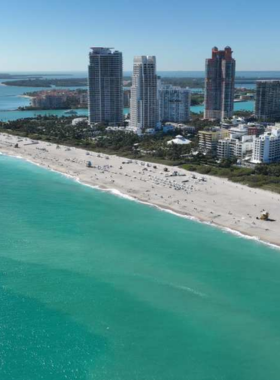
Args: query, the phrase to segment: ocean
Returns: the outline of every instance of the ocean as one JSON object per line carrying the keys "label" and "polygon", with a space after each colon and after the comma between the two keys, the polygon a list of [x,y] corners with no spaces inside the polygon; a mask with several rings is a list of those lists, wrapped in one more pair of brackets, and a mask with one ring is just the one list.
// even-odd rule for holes
{"label": "ocean", "polygon": [[0,155],[0,282],[0,380],[7,380],[214,380],[278,380],[280,375],[279,345],[280,341],[280,251],[263,244],[123,198],[82,185],[68,178],[18,159]]}
{"label": "ocean", "polygon": [[[22,118],[26,118],[35,117],[39,115],[49,115],[64,116],[64,110],[25,111],[18,111],[17,108],[28,106],[30,102],[28,98],[21,97],[24,93],[49,89],[50,88],[38,88],[6,86],[1,85],[6,80],[0,79],[0,116],[0,121],[16,120]],[[18,72],[12,74],[39,75],[48,74],[47,78],[62,78],[69,77],[82,78],[87,76],[86,72],[45,73],[37,72],[28,73],[24,72]],[[205,72],[199,71],[160,71],[157,73],[161,76],[180,77],[203,77]],[[241,72],[237,72],[237,76],[247,78],[257,77],[260,78],[280,78],[280,71],[252,72]],[[250,102],[245,102],[235,103],[235,110],[243,110],[254,111],[254,102]],[[204,108],[203,106],[195,106],[190,109],[195,113],[203,112]],[[81,109],[76,111],[78,116],[87,116],[87,109]],[[245,84],[239,83],[237,87],[255,88],[255,84]],[[131,72],[124,72],[124,75],[131,75]],[[68,89],[74,89],[78,87],[72,87]],[[123,113],[127,113],[127,108]]]}

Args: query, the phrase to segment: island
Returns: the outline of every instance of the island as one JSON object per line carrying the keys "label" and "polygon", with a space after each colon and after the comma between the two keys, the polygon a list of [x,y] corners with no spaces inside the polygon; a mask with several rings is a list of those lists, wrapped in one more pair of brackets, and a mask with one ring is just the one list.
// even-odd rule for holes
{"label": "island", "polygon": [[38,78],[33,78],[23,79],[8,81],[3,82],[3,84],[8,86],[25,87],[43,87],[47,88],[58,87],[83,87],[87,86],[87,78],[77,78],[49,79],[45,79],[40,77]]}
{"label": "island", "polygon": [[29,92],[24,93],[24,97],[30,98],[30,105],[25,107],[20,107],[17,109],[21,111],[40,110],[70,109],[87,108],[88,102],[88,95],[86,89],[78,89],[74,90],[64,89],[55,89],[51,90],[48,90]]}

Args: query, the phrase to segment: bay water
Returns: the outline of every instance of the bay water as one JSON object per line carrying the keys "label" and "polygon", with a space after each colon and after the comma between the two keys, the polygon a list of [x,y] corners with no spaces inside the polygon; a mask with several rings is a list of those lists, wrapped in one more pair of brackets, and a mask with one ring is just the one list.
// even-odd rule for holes
{"label": "bay water", "polygon": [[[51,110],[29,111],[22,111],[16,110],[20,107],[25,107],[29,105],[30,101],[28,98],[21,96],[25,93],[44,90],[49,90],[50,88],[39,87],[41,88],[6,86],[1,84],[8,80],[0,79],[0,121],[16,120],[22,118],[31,118],[40,115],[44,116],[45,115],[65,116],[65,110]],[[84,72],[47,73],[33,72],[35,73],[18,72],[12,74],[31,75],[39,75],[43,78],[51,79],[52,78],[85,78],[88,73]],[[238,77],[250,78],[254,77],[266,79],[271,77],[280,78],[280,72],[271,72],[237,72]],[[159,75],[166,77],[203,77],[205,72],[197,71],[181,71],[179,72],[159,72]],[[254,102],[252,101],[235,103],[235,110],[241,110],[254,111]],[[204,111],[204,106],[191,106],[191,111],[195,113],[199,113]],[[77,116],[87,116],[88,112],[86,108],[77,110]],[[238,83],[237,87],[255,88],[255,84]],[[125,72],[124,75],[131,75],[131,72]],[[129,109],[124,109],[124,113],[128,113]],[[76,89],[77,87],[70,87],[67,89]],[[86,87],[78,87],[80,88],[86,89]],[[60,89],[64,87],[56,87]]]}

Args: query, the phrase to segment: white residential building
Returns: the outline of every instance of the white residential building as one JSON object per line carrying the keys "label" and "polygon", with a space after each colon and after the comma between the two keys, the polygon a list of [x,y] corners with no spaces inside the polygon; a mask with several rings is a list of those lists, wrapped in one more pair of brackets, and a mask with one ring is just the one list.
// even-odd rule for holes
{"label": "white residential building", "polygon": [[161,85],[159,92],[159,118],[161,122],[165,122],[184,123],[190,120],[190,111],[191,93],[188,88],[183,88],[170,85]]}
{"label": "white residential building", "polygon": [[170,132],[171,131],[175,131],[176,129],[181,130],[186,133],[194,134],[196,130],[197,129],[193,126],[188,125],[179,123],[168,122],[163,125],[162,124],[162,129],[164,133]]}
{"label": "white residential building", "polygon": [[271,131],[266,132],[262,135],[258,137],[254,137],[253,153],[252,162],[257,163],[269,163],[276,162],[280,161],[280,126],[279,124],[271,128]]}
{"label": "white residential building", "polygon": [[244,135],[240,139],[236,138],[229,138],[223,139],[218,141],[217,150],[217,157],[220,159],[226,159],[237,158],[242,160],[249,154],[251,155],[253,148],[253,136]]}
{"label": "white residential building", "polygon": [[140,135],[147,129],[152,129],[156,128],[158,121],[158,102],[157,85],[158,79],[156,73],[156,56],[135,56],[134,61],[131,94],[131,122],[130,124],[134,129],[135,127]]}
{"label": "white residential building", "polygon": [[180,135],[177,135],[176,138],[171,140],[167,142],[167,145],[187,145],[191,143],[191,141],[187,139]]}
{"label": "white residential building", "polygon": [[240,117],[234,116],[230,119],[226,119],[219,124],[224,128],[229,128],[233,126],[237,126],[241,124],[245,124],[246,123],[245,119]]}
{"label": "white residential building", "polygon": [[88,120],[88,119],[84,117],[79,117],[81,118],[77,118],[73,119],[71,124],[73,125],[71,126],[76,126],[82,123],[86,123]]}
{"label": "white residential building", "polygon": [[245,124],[240,124],[240,125],[233,127],[229,129],[230,134],[230,138],[234,139],[239,138],[248,134],[248,126]]}

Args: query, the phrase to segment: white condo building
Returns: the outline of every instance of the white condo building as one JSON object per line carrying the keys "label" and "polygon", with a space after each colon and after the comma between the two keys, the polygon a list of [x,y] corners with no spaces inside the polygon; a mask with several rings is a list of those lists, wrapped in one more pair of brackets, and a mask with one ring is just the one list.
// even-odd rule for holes
{"label": "white condo building", "polygon": [[165,122],[184,123],[190,120],[190,111],[191,93],[188,88],[183,88],[170,85],[161,85],[158,92],[159,94],[159,118],[161,122]]}
{"label": "white condo building", "polygon": [[122,53],[111,48],[97,47],[92,47],[89,55],[88,80],[89,120],[91,124],[97,123],[116,124],[121,124],[123,120],[123,70]]}
{"label": "white condo building", "polygon": [[251,154],[253,149],[253,136],[243,135],[242,137],[238,138],[232,138],[232,137],[224,139],[218,141],[217,150],[217,157],[220,159],[226,159],[237,158],[243,160],[249,154],[251,158]]}
{"label": "white condo building", "polygon": [[146,129],[152,129],[156,128],[158,121],[158,109],[157,86],[156,63],[156,56],[135,56],[134,61],[131,94],[131,127],[135,128],[139,134],[143,133]]}
{"label": "white condo building", "polygon": [[257,163],[269,163],[276,162],[280,161],[280,126],[279,124],[271,128],[272,131],[266,132],[258,137],[254,137],[253,152],[252,162]]}

